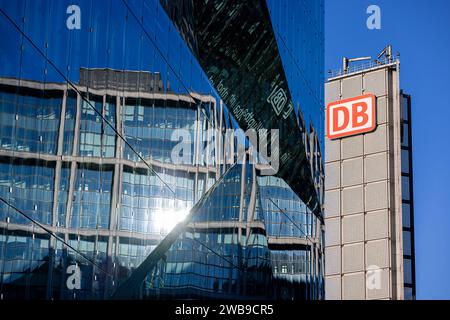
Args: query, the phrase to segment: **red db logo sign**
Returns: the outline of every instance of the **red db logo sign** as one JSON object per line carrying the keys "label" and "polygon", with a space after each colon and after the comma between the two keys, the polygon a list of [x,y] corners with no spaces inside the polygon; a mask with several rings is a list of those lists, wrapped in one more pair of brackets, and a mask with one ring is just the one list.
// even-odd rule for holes
{"label": "red db logo sign", "polygon": [[373,131],[376,127],[375,104],[375,96],[372,94],[366,94],[364,95],[339,101],[328,104],[326,114],[326,126],[327,136],[329,139],[333,139]]}

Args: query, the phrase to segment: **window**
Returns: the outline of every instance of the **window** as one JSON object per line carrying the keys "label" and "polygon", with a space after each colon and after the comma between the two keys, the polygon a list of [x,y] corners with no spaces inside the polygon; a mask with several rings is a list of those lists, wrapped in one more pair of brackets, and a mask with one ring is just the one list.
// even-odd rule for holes
{"label": "window", "polygon": [[405,259],[403,260],[404,264],[404,280],[405,284],[411,284],[412,282],[412,264],[410,259]]}
{"label": "window", "polygon": [[402,199],[407,201],[410,200],[410,183],[409,185],[410,180],[408,176],[402,176]]}
{"label": "window", "polygon": [[403,123],[402,126],[402,141],[401,146],[405,147],[409,147],[409,135],[408,137],[409,131],[409,124],[407,123]]}
{"label": "window", "polygon": [[408,231],[403,231],[403,254],[406,255],[410,255],[412,254],[411,241],[411,233]]}
{"label": "window", "polygon": [[406,173],[408,174],[410,173],[409,162],[409,151],[407,150],[402,149],[401,152],[401,165],[402,173]]}
{"label": "window", "polygon": [[404,203],[402,205],[402,218],[403,226],[404,228],[408,228],[411,227],[410,223],[411,223],[410,219],[411,215],[410,210],[410,204]]}

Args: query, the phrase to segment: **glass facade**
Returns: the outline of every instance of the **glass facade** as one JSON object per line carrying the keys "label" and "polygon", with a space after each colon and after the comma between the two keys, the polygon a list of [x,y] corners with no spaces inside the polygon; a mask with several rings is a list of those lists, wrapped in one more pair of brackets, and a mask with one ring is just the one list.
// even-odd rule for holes
{"label": "glass facade", "polygon": [[[279,143],[270,151],[279,157],[279,165],[272,174],[283,178],[298,195],[315,213],[320,214],[321,203],[315,188],[303,135],[308,125],[314,127],[311,116],[306,125],[300,108],[293,106],[296,101],[298,105],[301,100],[293,101],[279,49],[290,52],[285,54],[285,65],[300,78],[306,79],[306,83],[301,84],[302,88],[310,87],[301,98],[313,111],[308,116],[314,115],[318,117],[323,105],[323,74],[316,71],[323,68],[323,55],[315,51],[323,52],[323,33],[321,27],[323,8],[321,1],[297,3],[278,3],[273,5],[272,16],[266,1],[257,0],[245,1],[207,1],[203,0],[187,1],[178,0],[172,1],[161,0],[165,10],[181,33],[209,79],[233,114],[240,127],[244,130],[254,130],[256,135],[260,136],[260,129],[278,129]],[[290,7],[297,8],[297,21],[307,20],[318,28],[304,28],[303,32],[308,35],[309,41],[300,46],[296,41],[285,42],[285,36],[289,38],[295,26],[292,22],[287,29],[283,22]],[[311,48],[307,54],[302,55],[310,64],[308,68],[301,64],[294,64],[299,61],[293,57],[290,51],[297,52],[303,47]],[[271,17],[273,17],[279,29],[273,30]],[[294,89],[298,84],[293,79],[290,84]],[[276,37],[276,33],[284,33],[284,36]],[[260,153],[261,157],[268,161],[268,157]],[[278,10],[279,6],[285,9]]]}
{"label": "glass facade", "polygon": [[[113,1],[20,0],[0,3],[0,29],[4,38],[0,51],[0,300],[16,299],[207,298],[323,299],[323,222],[322,212],[323,176],[321,153],[323,90],[323,2],[308,0],[299,2],[253,1],[256,9],[248,20],[249,34],[262,31],[271,46],[264,59],[259,59],[265,43],[255,44],[256,51],[244,55],[235,38],[212,45],[213,34],[198,37],[182,30],[170,9],[173,5],[183,8],[182,17],[191,23],[197,21],[188,5],[203,6],[203,1],[169,1],[147,0]],[[248,127],[210,73],[213,63],[204,63],[207,50],[234,58],[223,62],[221,72],[228,72],[239,104],[249,106],[267,128],[276,128],[292,136],[280,144],[283,151],[294,145],[292,157],[282,163],[280,175],[261,176],[262,166],[248,162],[248,152],[238,161],[236,138],[228,140],[226,130]],[[278,109],[278,118],[269,114],[267,98],[276,86],[282,86],[290,100],[283,113]],[[219,11],[244,13],[250,8],[242,3],[231,11],[234,1],[225,1],[223,9],[214,0],[201,13],[201,19],[210,19]],[[189,148],[183,150],[183,164],[173,162],[173,152],[179,142],[179,129],[185,131]],[[209,161],[223,159],[229,148],[233,153],[232,162]],[[212,145],[208,144],[212,128],[216,130]],[[251,86],[245,86],[242,79],[252,79]],[[248,58],[256,68],[249,68]],[[259,41],[249,36],[248,41]]]}

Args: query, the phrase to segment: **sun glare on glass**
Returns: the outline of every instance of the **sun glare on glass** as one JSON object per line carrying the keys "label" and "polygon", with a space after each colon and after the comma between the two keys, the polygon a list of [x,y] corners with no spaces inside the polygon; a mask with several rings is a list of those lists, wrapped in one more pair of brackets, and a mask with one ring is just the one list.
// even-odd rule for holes
{"label": "sun glare on glass", "polygon": [[155,222],[156,230],[163,234],[169,233],[176,225],[184,220],[190,211],[186,209],[169,209],[167,210],[160,210],[156,212],[155,218]]}

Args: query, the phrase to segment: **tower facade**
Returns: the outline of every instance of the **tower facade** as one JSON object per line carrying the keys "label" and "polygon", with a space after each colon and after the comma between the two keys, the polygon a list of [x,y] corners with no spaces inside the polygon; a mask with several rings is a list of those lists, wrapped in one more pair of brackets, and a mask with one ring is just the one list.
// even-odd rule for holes
{"label": "tower facade", "polygon": [[325,218],[326,230],[326,299],[413,299],[415,295],[414,272],[412,177],[410,115],[411,111],[410,98],[400,90],[400,62],[389,59],[376,63],[371,63],[333,74],[325,84],[327,111],[326,158],[325,162],[326,182]]}

